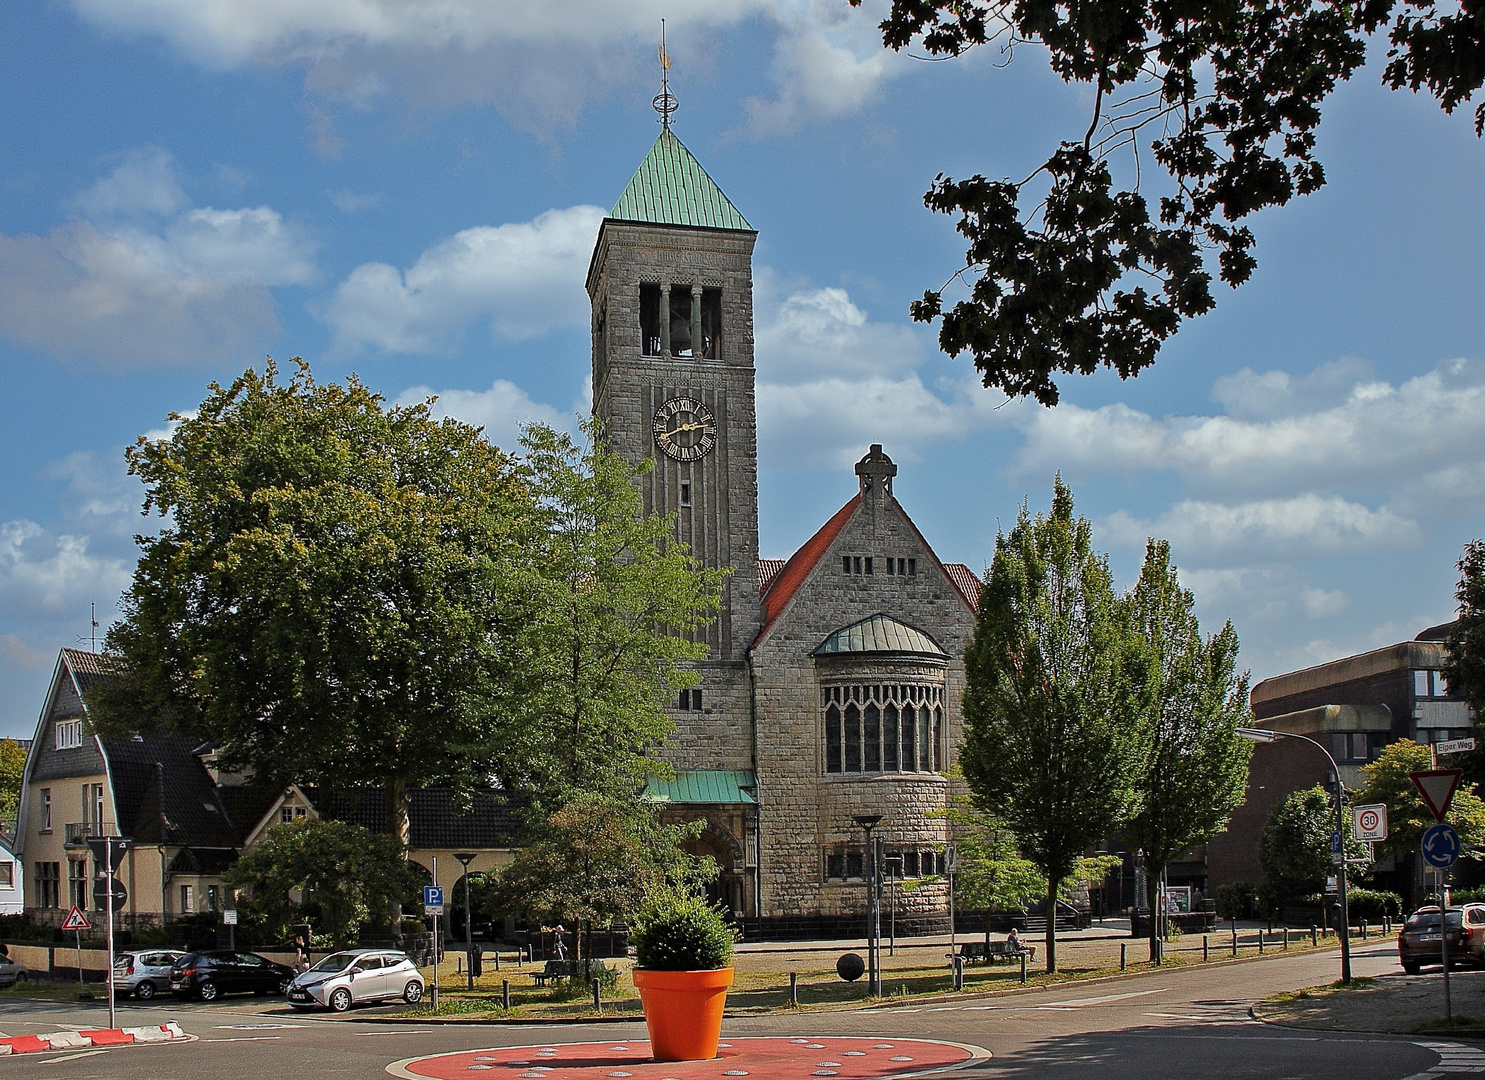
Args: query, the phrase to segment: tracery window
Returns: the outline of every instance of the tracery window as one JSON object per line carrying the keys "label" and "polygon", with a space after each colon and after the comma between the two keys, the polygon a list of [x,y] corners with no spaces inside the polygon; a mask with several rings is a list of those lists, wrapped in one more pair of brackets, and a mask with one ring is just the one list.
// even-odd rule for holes
{"label": "tracery window", "polygon": [[908,683],[874,684],[853,683],[823,687],[822,722],[825,746],[825,768],[827,773],[937,772],[943,770],[943,690],[941,686]]}

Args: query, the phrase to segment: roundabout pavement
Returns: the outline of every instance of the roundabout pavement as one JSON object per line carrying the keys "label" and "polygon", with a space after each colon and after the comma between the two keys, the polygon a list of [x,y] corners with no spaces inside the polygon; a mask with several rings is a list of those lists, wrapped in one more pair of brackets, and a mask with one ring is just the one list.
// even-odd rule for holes
{"label": "roundabout pavement", "polygon": [[648,1041],[564,1043],[556,1042],[516,1047],[496,1047],[404,1059],[386,1067],[389,1074],[409,1080],[450,1080],[478,1076],[485,1072],[529,1080],[711,1080],[752,1077],[762,1080],[804,1080],[815,1077],[835,1077],[839,1080],[883,1080],[921,1076],[983,1064],[991,1054],[978,1046],[936,1040],[829,1037],[772,1036],[735,1038],[720,1042],[718,1058],[704,1061],[656,1062],[651,1059]]}

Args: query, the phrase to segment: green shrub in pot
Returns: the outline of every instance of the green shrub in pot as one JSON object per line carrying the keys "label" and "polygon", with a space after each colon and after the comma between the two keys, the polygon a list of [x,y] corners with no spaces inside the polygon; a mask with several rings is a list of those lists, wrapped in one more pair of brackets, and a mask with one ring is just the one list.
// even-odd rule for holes
{"label": "green shrub in pot", "polygon": [[631,941],[636,949],[636,967],[656,971],[697,971],[727,968],[731,965],[734,940],[733,930],[719,911],[699,896],[683,890],[666,889],[655,894],[645,902],[631,928]]}

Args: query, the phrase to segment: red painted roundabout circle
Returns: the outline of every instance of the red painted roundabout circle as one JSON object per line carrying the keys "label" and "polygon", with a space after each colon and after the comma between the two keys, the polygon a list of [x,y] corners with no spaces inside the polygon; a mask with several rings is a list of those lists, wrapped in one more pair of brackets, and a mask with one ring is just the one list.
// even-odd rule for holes
{"label": "red painted roundabout circle", "polygon": [[968,1067],[989,1059],[989,1052],[976,1046],[931,1040],[840,1037],[778,1037],[723,1038],[717,1058],[705,1061],[659,1063],[652,1061],[647,1040],[534,1045],[471,1050],[411,1058],[387,1066],[387,1073],[408,1080],[448,1080],[478,1077],[489,1071],[494,1076],[532,1080],[728,1080],[747,1077],[757,1080],[810,1080],[817,1077],[845,1080],[887,1080],[925,1075]]}

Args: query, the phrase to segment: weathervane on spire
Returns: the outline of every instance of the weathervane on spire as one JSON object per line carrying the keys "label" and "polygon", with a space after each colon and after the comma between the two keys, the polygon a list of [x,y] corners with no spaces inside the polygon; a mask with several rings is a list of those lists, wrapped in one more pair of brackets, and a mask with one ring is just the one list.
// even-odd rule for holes
{"label": "weathervane on spire", "polygon": [[671,62],[666,49],[665,36],[665,20],[662,18],[662,40],[659,46],[659,58],[662,71],[662,92],[652,100],[653,107],[660,115],[663,129],[668,131],[670,126],[670,116],[678,109],[678,101],[668,90],[668,73]]}

